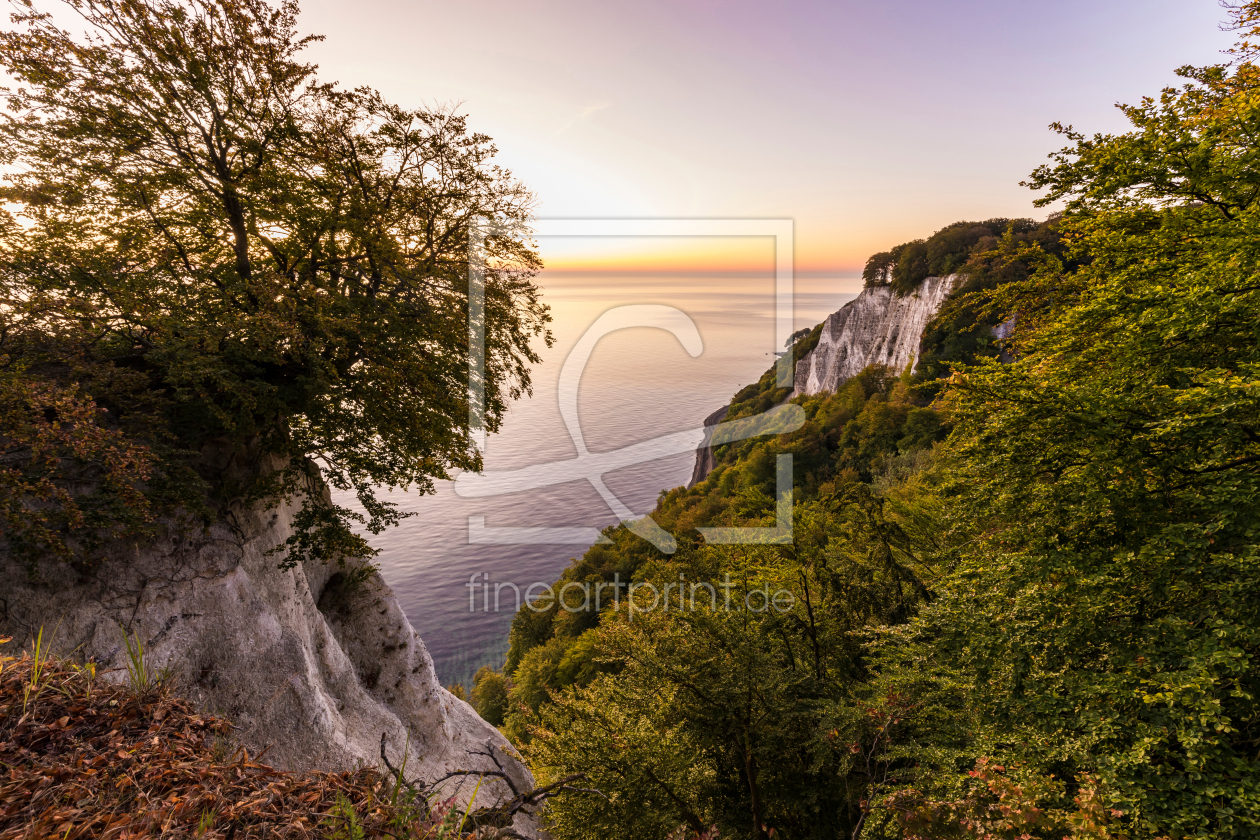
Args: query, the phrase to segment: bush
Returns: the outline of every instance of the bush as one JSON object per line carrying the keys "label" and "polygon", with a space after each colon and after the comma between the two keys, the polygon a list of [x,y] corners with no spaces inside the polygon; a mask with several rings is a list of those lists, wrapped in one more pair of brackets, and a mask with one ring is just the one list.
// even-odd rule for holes
{"label": "bush", "polygon": [[472,696],[472,706],[482,718],[496,727],[503,726],[511,683],[503,674],[484,665],[475,675]]}

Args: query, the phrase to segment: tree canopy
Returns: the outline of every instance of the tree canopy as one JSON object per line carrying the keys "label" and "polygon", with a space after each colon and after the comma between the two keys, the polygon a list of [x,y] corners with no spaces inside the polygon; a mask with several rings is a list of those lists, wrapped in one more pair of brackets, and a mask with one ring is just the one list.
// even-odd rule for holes
{"label": "tree canopy", "polygon": [[895,246],[888,251],[875,254],[868,259],[863,271],[864,284],[868,287],[888,285],[899,298],[912,294],[928,276],[946,276],[963,270],[971,256],[992,250],[1004,233],[1023,234],[1036,228],[1036,223],[1029,219],[994,218],[981,222],[959,221],[941,229],[925,240],[915,240]]}
{"label": "tree canopy", "polygon": [[[549,341],[548,313],[531,278],[542,263],[521,226],[528,221],[533,196],[494,162],[495,146],[452,110],[395,106],[367,87],[347,91],[320,80],[301,52],[314,38],[297,35],[295,0],[273,7],[260,0],[66,0],[86,32],[75,36],[26,2],[0,40],[0,62],[18,82],[6,91],[0,155],[7,171],[0,217],[0,373],[10,379],[90,400],[101,410],[90,421],[27,399],[13,409],[30,424],[94,423],[124,436],[147,467],[126,477],[87,450],[65,450],[60,474],[15,442],[7,470],[27,478],[4,482],[3,509],[64,508],[118,501],[118,482],[143,489],[144,500],[122,501],[141,518],[208,498],[220,503],[303,493],[307,500],[291,556],[371,551],[348,527],[356,516],[375,532],[399,517],[374,491],[375,486],[415,486],[424,491],[453,468],[479,468],[467,423],[470,227],[483,217],[501,223],[484,244],[485,424],[495,431],[508,401],[529,389],[534,340]],[[333,487],[356,490],[367,517],[321,502],[316,465]],[[51,503],[22,490],[39,470],[64,492]],[[49,525],[34,543],[66,547],[69,530]],[[73,483],[70,462],[112,482]]]}

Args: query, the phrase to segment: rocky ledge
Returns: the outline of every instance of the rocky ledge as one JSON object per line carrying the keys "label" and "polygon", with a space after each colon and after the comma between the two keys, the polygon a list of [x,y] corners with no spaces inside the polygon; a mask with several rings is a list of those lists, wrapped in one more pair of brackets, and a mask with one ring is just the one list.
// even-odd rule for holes
{"label": "rocky ledge", "polygon": [[[496,770],[495,758],[518,791],[531,791],[534,779],[502,734],[439,684],[429,654],[384,580],[373,571],[359,581],[336,563],[307,562],[284,571],[267,552],[290,536],[295,506],[286,504],[270,512],[239,511],[209,528],[183,537],[172,536],[81,571],[53,559],[40,565],[34,581],[20,564],[0,558],[0,634],[30,641],[41,629],[55,652],[83,661],[92,658],[110,679],[126,679],[125,633],[142,642],[151,666],[166,669],[180,693],[208,712],[225,716],[236,723],[235,741],[282,770],[343,769],[379,764],[383,733],[389,762],[400,768],[406,751],[406,776],[429,783],[457,770]],[[514,795],[504,780],[487,776],[477,794],[476,807],[490,807]],[[467,804],[479,777],[455,776],[440,792]],[[513,828],[526,837],[538,836],[536,819],[518,815]]]}

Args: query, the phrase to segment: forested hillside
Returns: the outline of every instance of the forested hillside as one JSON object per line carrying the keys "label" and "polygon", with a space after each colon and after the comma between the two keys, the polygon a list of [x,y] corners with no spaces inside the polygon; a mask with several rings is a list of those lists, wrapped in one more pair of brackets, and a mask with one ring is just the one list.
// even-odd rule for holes
{"label": "forested hillside", "polygon": [[[1260,242],[1255,184],[1260,178],[1260,71],[1249,62],[1260,3],[1233,11],[1243,35],[1233,65],[1179,71],[1185,85],[1126,109],[1130,132],[1090,137],[1059,127],[1069,145],[1028,181],[1046,203],[1063,200],[1067,211],[1043,224],[1007,221],[1000,232],[971,222],[946,228],[948,267],[966,280],[926,332],[917,373],[868,369],[833,394],[797,399],[808,420],[793,433],[721,446],[714,472],[696,488],[663,493],[653,516],[680,544],[669,556],[620,527],[567,570],[562,582],[651,582],[673,607],[648,610],[623,598],[613,607],[520,612],[503,673],[483,672],[473,696],[519,743],[544,779],[582,771],[605,796],[576,797],[553,808],[554,831],[563,838],[694,836],[717,826],[722,837],[1244,838],[1260,834],[1260,707],[1256,703],[1260,581]],[[697,525],[775,525],[775,455],[794,455],[793,540],[789,544],[711,545],[699,537]],[[769,376],[735,396],[730,417],[754,414],[786,398]],[[867,280],[897,283],[896,266],[885,253]]]}

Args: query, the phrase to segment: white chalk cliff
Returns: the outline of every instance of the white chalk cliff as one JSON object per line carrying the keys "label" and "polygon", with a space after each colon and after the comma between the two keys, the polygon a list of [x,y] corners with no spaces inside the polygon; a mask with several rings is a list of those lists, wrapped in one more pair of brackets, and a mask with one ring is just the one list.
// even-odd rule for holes
{"label": "white chalk cliff", "polygon": [[[954,286],[956,275],[926,278],[915,294],[899,298],[887,286],[869,287],[823,322],[817,345],[800,359],[795,368],[793,397],[833,391],[870,364],[883,364],[899,371],[916,359],[924,330]],[[704,480],[716,465],[710,444],[715,427],[724,417],[728,407],[723,407],[705,419],[705,435],[696,452],[696,459],[688,489]]]}
{"label": "white chalk cliff", "polygon": [[900,371],[915,358],[925,328],[953,287],[956,275],[926,278],[915,294],[899,298],[887,286],[867,287],[858,297],[824,320],[817,346],[796,364],[793,396],[832,392],[868,365],[883,364]]}
{"label": "white chalk cliff", "polygon": [[[96,660],[108,679],[125,680],[124,632],[142,641],[152,665],[170,670],[177,692],[209,712],[226,715],[237,725],[236,740],[254,755],[267,747],[264,761],[282,769],[346,769],[361,765],[379,766],[382,732],[390,762],[399,767],[407,750],[406,776],[431,782],[454,770],[496,770],[492,759],[479,753],[493,752],[519,791],[533,790],[533,779],[502,734],[439,684],[431,658],[389,587],[376,573],[354,587],[336,563],[308,562],[283,571],[267,552],[292,534],[293,504],[272,511],[238,510],[203,532],[165,538],[78,572],[57,559],[40,563],[38,581],[30,582],[22,565],[0,556],[0,634],[28,640],[41,628],[56,652]],[[478,808],[512,798],[507,783],[486,777],[476,798]],[[466,802],[478,780],[475,776],[452,779],[441,793]],[[537,822],[518,813],[514,828],[525,837],[537,835]]]}

